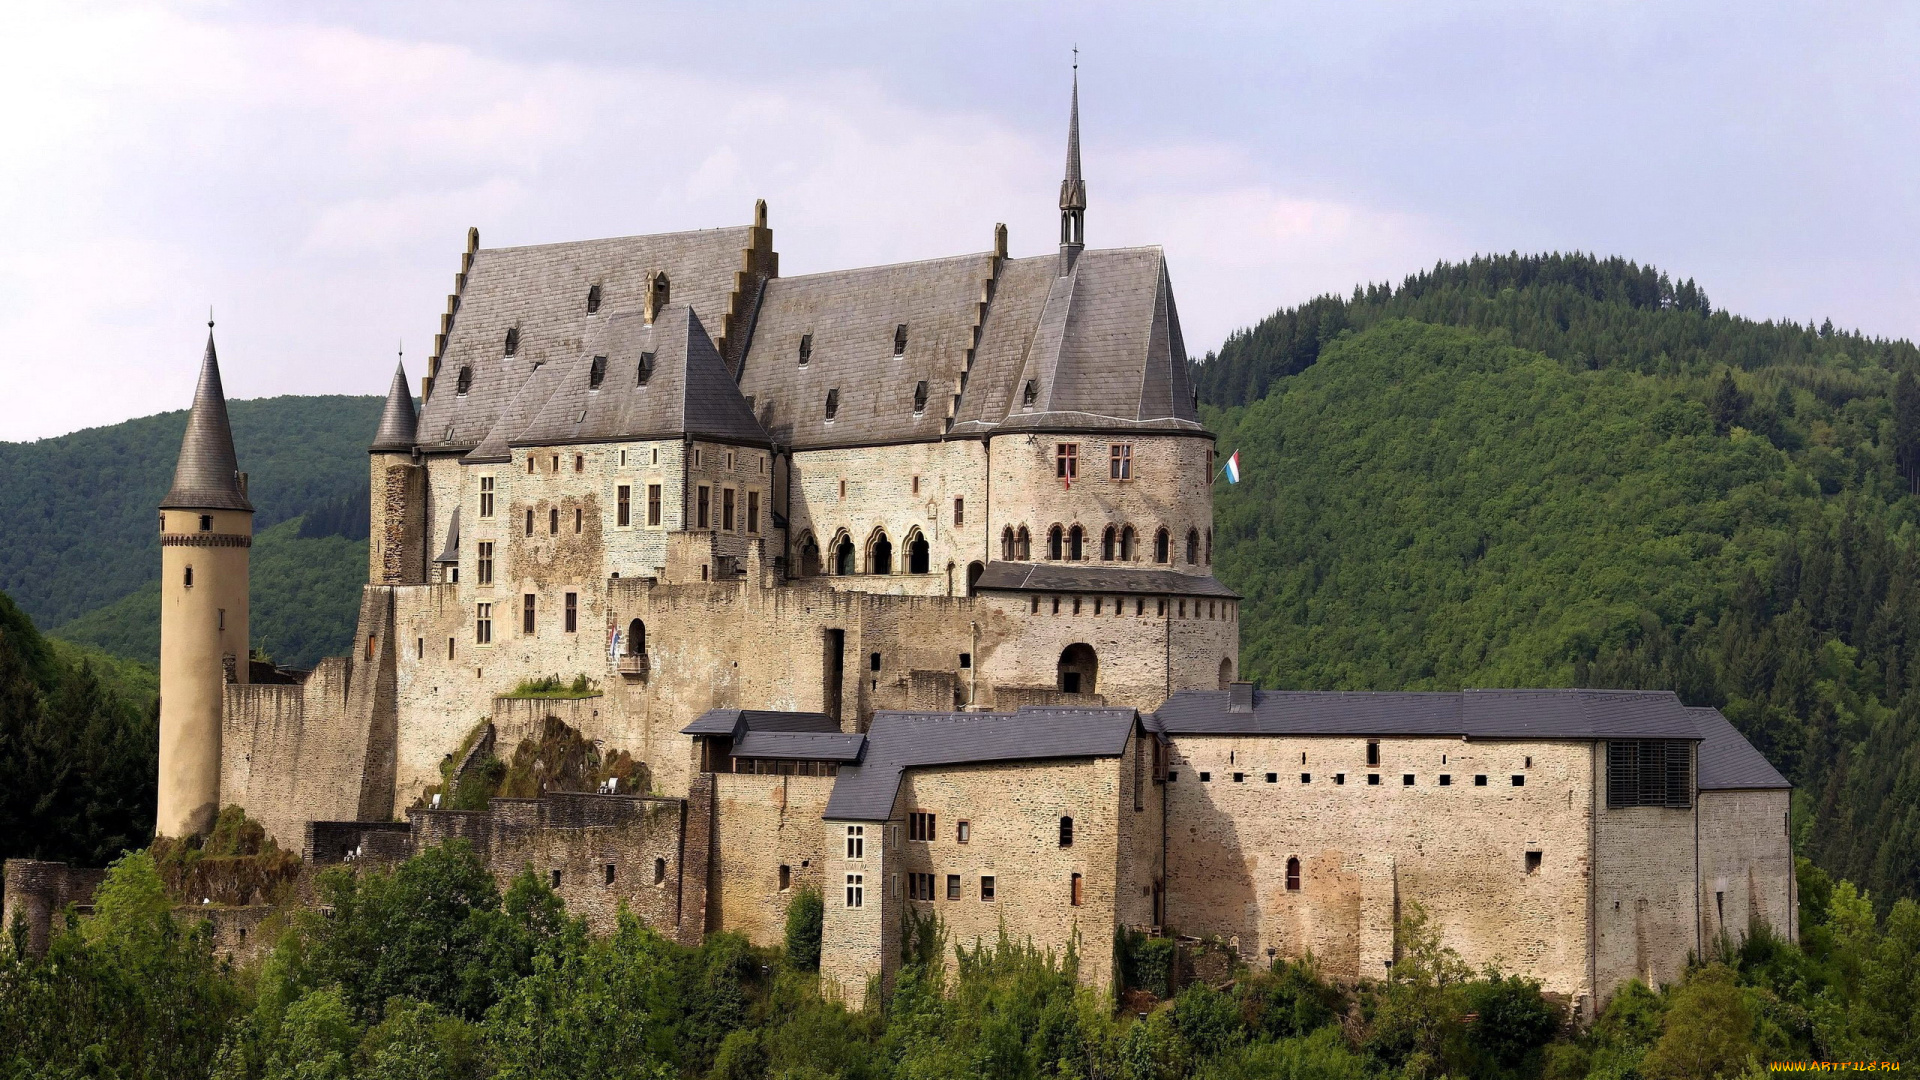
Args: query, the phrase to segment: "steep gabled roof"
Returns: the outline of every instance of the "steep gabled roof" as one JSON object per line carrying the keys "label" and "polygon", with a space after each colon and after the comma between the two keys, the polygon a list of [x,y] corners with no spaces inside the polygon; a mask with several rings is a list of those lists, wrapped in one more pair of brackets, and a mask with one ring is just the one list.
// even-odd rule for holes
{"label": "steep gabled roof", "polygon": [[1691,707],[1686,711],[1694,718],[1702,740],[1697,756],[1697,787],[1702,790],[1784,789],[1793,787],[1766,759],[1718,710],[1710,707]]}
{"label": "steep gabled roof", "polygon": [[161,509],[224,509],[251,512],[253,508],[242,488],[212,332],[210,326],[196,390],[171,487],[159,505]]}
{"label": "steep gabled roof", "polygon": [[830,820],[883,821],[890,816],[903,772],[914,767],[1120,756],[1134,731],[1139,717],[1133,709],[1025,707],[1012,714],[877,711],[868,730],[865,756],[856,766],[842,766],[823,817]]}

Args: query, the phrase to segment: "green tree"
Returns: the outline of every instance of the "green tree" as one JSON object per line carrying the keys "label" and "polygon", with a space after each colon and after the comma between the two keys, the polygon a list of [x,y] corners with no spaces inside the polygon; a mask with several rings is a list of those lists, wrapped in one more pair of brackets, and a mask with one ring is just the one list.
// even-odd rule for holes
{"label": "green tree", "polygon": [[1675,993],[1663,1023],[1661,1037],[1645,1058],[1643,1070],[1649,1080],[1711,1080],[1742,1075],[1754,1066],[1753,1026],[1755,1018],[1731,970],[1720,964],[1713,964],[1693,974]]}
{"label": "green tree", "polygon": [[809,886],[804,886],[795,890],[789,902],[785,922],[785,955],[790,964],[800,970],[817,970],[820,962],[824,906],[820,890]]}

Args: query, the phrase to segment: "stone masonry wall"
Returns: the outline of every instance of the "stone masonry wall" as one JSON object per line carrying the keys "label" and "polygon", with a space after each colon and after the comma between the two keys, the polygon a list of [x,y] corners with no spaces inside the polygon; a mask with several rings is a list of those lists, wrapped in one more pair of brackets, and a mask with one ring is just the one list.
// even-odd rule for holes
{"label": "stone masonry wall", "polygon": [[[1198,435],[1170,436],[1104,432],[1097,434],[1012,433],[995,437],[990,442],[992,508],[987,537],[995,558],[1001,558],[1003,530],[1028,528],[1033,560],[1046,560],[1048,529],[1058,524],[1064,532],[1077,524],[1085,530],[1084,565],[1120,565],[1103,559],[1102,538],[1105,527],[1134,526],[1137,544],[1127,565],[1203,574],[1212,573],[1206,539],[1212,527],[1211,438]],[[1079,478],[1069,491],[1057,477],[1056,454],[1061,443],[1077,446]],[[1110,450],[1115,443],[1131,446],[1133,480],[1110,480]],[[1170,530],[1169,562],[1156,563],[1153,539],[1160,527]],[[1185,536],[1189,528],[1200,532],[1199,558],[1191,563],[1186,560]]]}
{"label": "stone masonry wall", "polygon": [[[790,574],[833,574],[832,554],[839,536],[850,537],[855,549],[855,577],[837,581],[846,587],[869,592],[953,596],[966,594],[968,564],[988,559],[984,444],[965,441],[809,451],[793,454],[787,557]],[[877,531],[884,532],[892,546],[892,569],[885,577],[870,573],[869,543]],[[911,574],[907,560],[909,539],[917,533],[929,544],[928,573]],[[803,566],[802,551],[809,536],[819,548],[819,567]],[[963,499],[961,524],[955,524],[954,499]]]}
{"label": "stone masonry wall", "polygon": [[1712,943],[1723,933],[1733,942],[1741,941],[1752,924],[1765,924],[1788,940],[1798,940],[1797,907],[1794,896],[1794,869],[1788,823],[1789,790],[1730,790],[1699,792],[1700,887],[1704,937]]}
{"label": "stone masonry wall", "polygon": [[45,955],[56,919],[69,903],[91,908],[93,894],[106,875],[106,870],[77,868],[61,863],[9,858],[0,870],[5,882],[0,890],[0,947],[10,948],[10,929],[18,919],[27,926],[27,950],[33,956]]}
{"label": "stone masonry wall", "polygon": [[1656,987],[1682,977],[1689,954],[1698,952],[1704,943],[1699,931],[1698,868],[1695,809],[1648,807],[1608,809],[1605,803],[1605,743],[1596,743],[1593,769],[1596,779],[1592,796],[1595,817],[1593,891],[1595,933],[1594,980],[1598,1007],[1603,1007],[1617,985],[1633,977]]}
{"label": "stone masonry wall", "polygon": [[[1472,966],[1490,963],[1540,980],[1548,991],[1575,995],[1585,987],[1592,754],[1587,743],[1479,742],[1433,738],[1381,739],[1379,766],[1367,766],[1367,739],[1346,737],[1182,736],[1175,738],[1175,781],[1166,785],[1168,921],[1179,933],[1223,938],[1250,961],[1264,962],[1267,948],[1290,958],[1312,952],[1329,974],[1346,978],[1383,976],[1394,953],[1394,920],[1417,900],[1450,945]],[[1298,859],[1298,889],[1288,889],[1288,860]],[[1539,868],[1528,871],[1527,852],[1539,852]]]}
{"label": "stone masonry wall", "polygon": [[[836,778],[799,776],[715,773],[716,840],[709,886],[708,928],[744,934],[755,946],[777,946],[783,941],[787,905],[797,888],[823,888],[826,859],[821,819]],[[787,888],[781,888],[780,867],[787,867]]]}
{"label": "stone masonry wall", "polygon": [[[883,994],[893,965],[898,963],[903,902],[900,890],[887,890],[883,885],[898,858],[893,851],[895,840],[885,823],[831,820],[824,822],[825,869],[821,985],[823,994],[841,999],[852,1009],[879,1004],[868,999],[869,986],[878,986]],[[850,830],[860,830],[859,857],[850,850]],[[847,901],[857,879],[862,899],[856,907]]]}

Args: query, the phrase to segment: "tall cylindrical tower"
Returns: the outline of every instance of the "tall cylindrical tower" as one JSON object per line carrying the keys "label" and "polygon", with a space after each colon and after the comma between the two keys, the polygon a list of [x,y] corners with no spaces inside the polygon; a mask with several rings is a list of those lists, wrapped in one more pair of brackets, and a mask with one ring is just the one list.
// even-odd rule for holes
{"label": "tall cylindrical tower", "polygon": [[253,509],[247,497],[245,475],[239,473],[210,324],[209,336],[172,486],[159,506],[162,550],[159,785],[156,835],[174,837],[206,833],[211,827],[220,805],[221,738],[225,684],[248,682],[248,594]]}

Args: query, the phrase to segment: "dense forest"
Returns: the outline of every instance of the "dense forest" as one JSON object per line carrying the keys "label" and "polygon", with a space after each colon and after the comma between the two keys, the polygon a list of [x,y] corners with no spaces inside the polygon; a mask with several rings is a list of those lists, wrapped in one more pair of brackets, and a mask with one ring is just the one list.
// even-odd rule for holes
{"label": "dense forest", "polygon": [[1330,986],[1309,962],[1238,971],[1219,983],[1180,978],[1170,939],[1086,941],[1083,948],[1114,948],[1126,991],[1121,998],[1077,985],[1078,954],[1043,954],[1018,941],[949,942],[937,920],[902,923],[902,971],[872,1009],[853,1013],[819,989],[821,903],[805,891],[791,903],[783,948],[756,949],[734,934],[713,934],[697,949],[676,945],[622,913],[616,932],[595,939],[530,869],[502,891],[463,840],[428,849],[394,869],[329,870],[317,881],[322,910],[288,909],[257,931],[278,936],[269,957],[236,970],[214,957],[202,923],[167,890],[179,853],[133,853],[114,865],[92,917],[61,932],[43,960],[0,945],[0,1076],[245,1080],[673,1080],[1331,1080],[1459,1078],[1573,1080],[1692,1080],[1765,1076],[1768,1061],[1896,1061],[1920,1057],[1920,904],[1904,899],[1881,921],[1857,891],[1802,862],[1803,944],[1784,942],[1763,931],[1691,964],[1685,980],[1656,992],[1629,982],[1588,1031],[1569,1031],[1562,1009],[1529,980],[1466,968],[1413,904],[1398,924],[1399,959],[1381,982]]}
{"label": "dense forest", "polygon": [[[151,662],[157,660],[159,551],[155,526],[156,506],[170,482],[187,415],[181,410],[30,443],[0,443],[0,473],[22,481],[0,486],[0,590],[8,594],[43,628],[120,656]],[[228,403],[236,447],[257,510],[251,614],[254,642],[282,663],[302,667],[345,649],[358,603],[353,587],[364,581],[367,484],[366,445],[377,423],[382,398],[334,396],[238,400]]]}
{"label": "dense forest", "polygon": [[1549,256],[1481,259],[1279,312],[1199,365],[1208,425],[1243,458],[1244,483],[1217,487],[1218,576],[1243,593],[1243,672],[1269,686],[1371,689],[1586,685],[1676,689],[1689,703],[1717,705],[1796,783],[1795,834],[1803,854],[1888,901],[1920,894],[1920,505],[1920,402],[1914,346],[1809,326],[1753,322],[1711,309],[1700,287],[1618,260]]}

